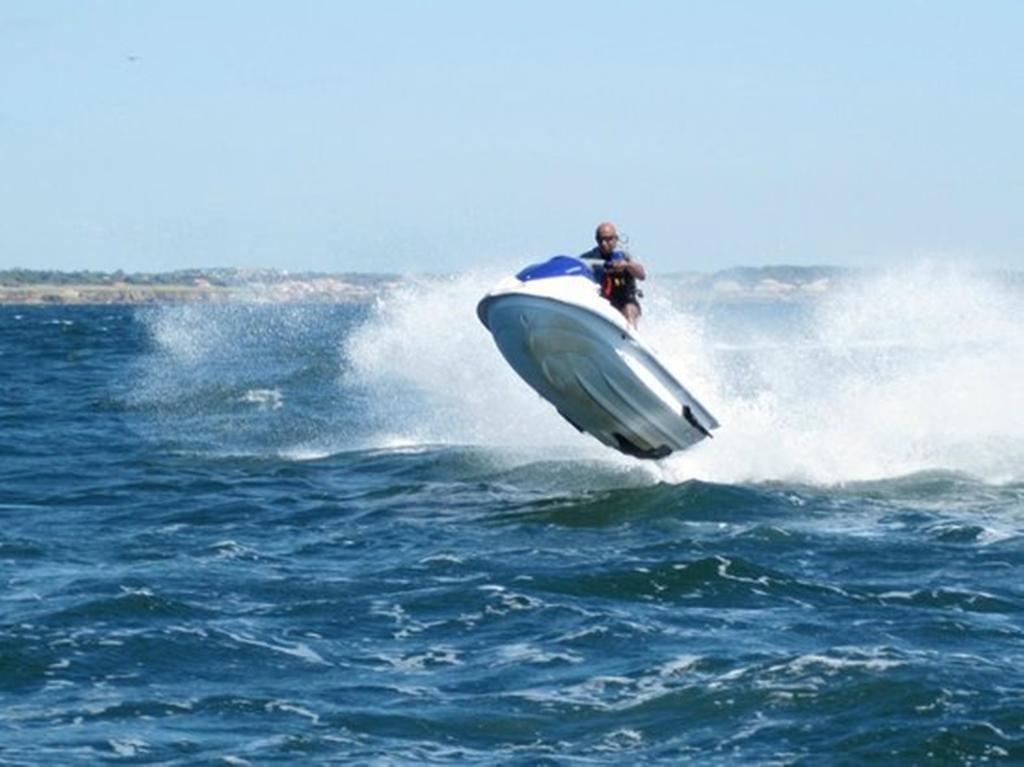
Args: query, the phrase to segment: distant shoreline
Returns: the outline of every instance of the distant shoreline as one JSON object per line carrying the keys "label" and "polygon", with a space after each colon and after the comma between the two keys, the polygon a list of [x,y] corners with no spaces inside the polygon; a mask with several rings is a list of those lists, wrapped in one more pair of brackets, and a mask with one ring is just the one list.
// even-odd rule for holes
{"label": "distant shoreline", "polygon": [[0,286],[0,305],[58,305],[171,303],[200,301],[209,302],[226,300],[234,291],[228,288],[209,286],[180,285],[138,286],[118,284],[108,285],[74,284],[37,284],[14,287],[10,286]]}
{"label": "distant shoreline", "polygon": [[213,269],[151,274],[135,274],[91,272],[61,272],[17,269],[0,272],[0,305],[62,305],[188,303],[198,302],[213,303],[234,300],[275,301],[316,301],[342,303],[357,303],[372,300],[380,290],[398,282],[395,276],[365,274],[353,275],[291,274],[270,270]]}
{"label": "distant shoreline", "polygon": [[216,303],[235,301],[364,303],[372,300],[380,291],[331,280],[310,283],[297,281],[272,285],[227,286],[167,285],[102,285],[80,284],[0,286],[0,305],[42,306],[65,305],[131,305],[181,303]]}
{"label": "distant shoreline", "polygon": [[[293,273],[269,269],[212,268],[137,274],[90,272],[64,272],[20,269],[0,270],[0,305],[50,306],[54,305],[155,304],[168,303],[273,302],[368,303],[411,278],[392,274],[356,273]],[[712,273],[667,273],[656,276],[655,282],[682,287],[688,293],[721,300],[799,301],[822,296],[849,282],[870,275],[867,270],[830,266],[777,266],[736,267]],[[993,272],[1009,285],[1024,286],[1024,272]]]}

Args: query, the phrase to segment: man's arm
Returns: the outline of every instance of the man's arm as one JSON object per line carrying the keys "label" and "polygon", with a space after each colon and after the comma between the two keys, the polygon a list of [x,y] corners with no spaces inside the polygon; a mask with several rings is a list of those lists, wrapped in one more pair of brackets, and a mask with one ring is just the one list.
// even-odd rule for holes
{"label": "man's arm", "polygon": [[642,264],[631,259],[622,259],[610,262],[609,267],[614,271],[626,271],[631,274],[634,278],[641,281],[646,279],[646,270]]}

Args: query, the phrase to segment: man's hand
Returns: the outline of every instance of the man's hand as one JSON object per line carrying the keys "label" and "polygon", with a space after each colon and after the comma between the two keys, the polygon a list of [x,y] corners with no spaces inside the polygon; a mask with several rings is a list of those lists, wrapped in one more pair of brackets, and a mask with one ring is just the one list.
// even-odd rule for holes
{"label": "man's hand", "polygon": [[646,271],[642,265],[635,261],[631,261],[624,259],[617,259],[606,263],[605,270],[613,272],[627,272],[638,280],[644,280],[646,277]]}

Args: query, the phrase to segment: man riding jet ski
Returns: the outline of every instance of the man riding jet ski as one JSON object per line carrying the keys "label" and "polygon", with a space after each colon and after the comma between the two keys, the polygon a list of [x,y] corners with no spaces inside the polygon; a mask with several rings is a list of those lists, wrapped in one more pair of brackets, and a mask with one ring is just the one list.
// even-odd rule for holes
{"label": "man riding jet ski", "polygon": [[601,289],[602,296],[624,315],[632,328],[636,329],[641,310],[637,299],[643,295],[637,288],[637,282],[646,279],[646,271],[642,264],[632,258],[628,251],[619,248],[619,238],[615,225],[609,222],[602,222],[595,230],[596,247],[578,256],[590,266]]}
{"label": "man riding jet ski", "polygon": [[597,228],[598,247],[581,258],[559,255],[528,266],[515,275],[504,279],[478,302],[477,315],[514,371],[574,427],[624,454],[655,460],[692,446],[709,436],[720,424],[665,365],[652,348],[637,335],[635,324],[640,312],[636,282],[646,276],[643,266],[615,248],[618,238],[613,224],[604,223]]}

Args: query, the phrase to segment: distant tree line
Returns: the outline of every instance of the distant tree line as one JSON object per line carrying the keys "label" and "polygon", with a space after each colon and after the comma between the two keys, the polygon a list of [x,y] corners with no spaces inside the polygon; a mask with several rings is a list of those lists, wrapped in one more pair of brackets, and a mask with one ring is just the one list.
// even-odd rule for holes
{"label": "distant tree line", "polygon": [[106,272],[89,270],[67,271],[16,268],[0,271],[0,285],[8,287],[19,287],[33,285],[111,285],[115,284],[142,285],[170,285],[195,284],[197,280],[204,280],[213,285],[223,285],[228,284],[224,274],[202,270],[192,269],[161,273],[126,273],[121,270]]}
{"label": "distant tree line", "polygon": [[291,273],[274,269],[249,269],[227,268],[189,269],[158,273],[126,273],[121,270],[106,272],[90,270],[67,271],[15,268],[0,271],[0,286],[11,287],[20,287],[32,285],[89,285],[93,286],[118,284],[159,286],[164,285],[192,285],[202,281],[218,287],[226,287],[252,283],[264,283],[273,284],[288,280],[307,280],[327,277],[338,279],[354,284],[373,284],[394,279],[393,275],[357,273],[336,274],[315,272]]}

